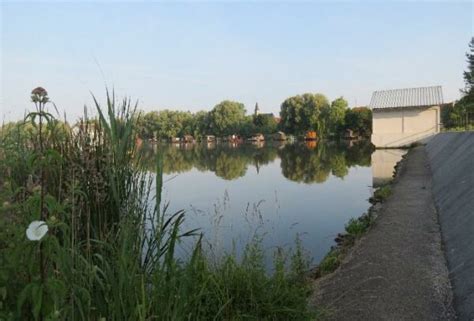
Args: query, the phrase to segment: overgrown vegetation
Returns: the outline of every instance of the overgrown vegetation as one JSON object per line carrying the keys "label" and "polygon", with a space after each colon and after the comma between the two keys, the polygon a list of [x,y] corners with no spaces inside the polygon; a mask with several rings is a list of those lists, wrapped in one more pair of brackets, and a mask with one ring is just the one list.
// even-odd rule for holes
{"label": "overgrown vegetation", "polygon": [[378,188],[374,191],[373,197],[371,197],[370,202],[374,204],[374,203],[381,202],[385,201],[391,194],[392,193],[392,189],[390,184],[386,184]]}
{"label": "overgrown vegetation", "polygon": [[[137,132],[136,123],[140,118],[130,100],[118,101],[113,94],[108,93],[105,109],[94,99],[99,118],[92,122],[86,115],[72,128],[56,119],[48,110],[48,97],[45,89],[37,88],[31,93],[36,109],[22,122],[0,132],[0,320],[297,320],[310,320],[313,315],[307,304],[310,288],[304,277],[309,264],[297,239],[294,252],[275,251],[273,272],[266,271],[258,237],[247,247],[241,259],[230,253],[217,260],[210,259],[203,248],[198,231],[183,231],[184,212],[168,213],[161,202],[163,164],[161,154],[156,159],[155,175],[150,175],[143,166],[140,152],[135,143]],[[183,238],[194,238],[195,244],[188,258],[179,260],[175,252]],[[44,233],[33,229],[35,239],[24,234],[32,221],[48,230]]]}

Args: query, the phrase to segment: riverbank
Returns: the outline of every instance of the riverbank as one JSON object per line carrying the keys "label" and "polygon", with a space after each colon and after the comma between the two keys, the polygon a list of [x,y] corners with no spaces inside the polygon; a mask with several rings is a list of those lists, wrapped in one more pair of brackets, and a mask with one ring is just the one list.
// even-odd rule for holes
{"label": "riverbank", "polygon": [[420,146],[411,150],[397,174],[393,188],[393,193],[381,207],[379,216],[368,233],[358,241],[335,272],[315,281],[315,291],[312,303],[327,310],[327,320],[454,320],[454,311],[452,307],[452,293],[442,246],[438,215],[434,204],[432,190],[432,176],[425,147]]}

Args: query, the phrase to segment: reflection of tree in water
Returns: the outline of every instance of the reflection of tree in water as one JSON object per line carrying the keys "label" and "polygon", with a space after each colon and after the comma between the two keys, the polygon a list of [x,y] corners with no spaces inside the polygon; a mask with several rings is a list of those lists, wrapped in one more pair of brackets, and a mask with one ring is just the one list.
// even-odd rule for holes
{"label": "reflection of tree in water", "polygon": [[198,144],[182,146],[166,145],[143,146],[141,155],[144,165],[149,170],[154,172],[156,165],[156,153],[161,152],[163,156],[163,170],[165,174],[180,173],[188,171],[194,168],[200,171],[212,171],[219,177],[228,180],[236,179],[245,175],[249,165],[254,165],[258,172],[260,168],[272,162],[279,156],[281,160],[282,174],[287,178],[294,181],[308,183],[321,183],[327,180],[331,174],[342,179],[347,175],[351,166],[370,166],[370,157],[372,150],[370,143],[360,142],[351,147],[342,144],[328,143],[319,143],[314,148],[309,148],[303,144],[288,144],[283,147],[269,144],[258,146],[244,144],[237,147],[233,147],[229,145],[217,145],[210,148],[204,144]]}
{"label": "reflection of tree in water", "polygon": [[347,154],[346,158],[347,160],[348,166],[355,166],[355,165],[367,167],[371,166],[371,155],[374,150],[373,146],[370,142],[366,141],[362,141],[355,144],[351,147],[347,149]]}
{"label": "reflection of tree in water", "polygon": [[279,153],[281,161],[282,174],[287,178],[293,181],[308,183],[316,182],[320,183],[325,181],[329,175],[331,170],[328,163],[323,161],[322,155],[325,148],[321,145],[313,149],[304,145],[296,144],[285,146]]}
{"label": "reflection of tree in water", "polygon": [[193,167],[193,155],[187,150],[183,150],[183,153],[179,148],[169,147],[164,150],[163,172],[166,174],[175,173],[180,173],[190,171]]}
{"label": "reflection of tree in water", "polygon": [[335,153],[330,159],[330,164],[331,170],[333,175],[339,178],[343,178],[348,174],[349,170],[344,153]]}
{"label": "reflection of tree in water", "polygon": [[240,157],[234,157],[224,152],[219,155],[216,160],[215,167],[215,174],[218,176],[227,180],[232,180],[244,176],[246,172],[247,168],[247,163],[244,158]]}
{"label": "reflection of tree in water", "polygon": [[242,145],[237,147],[233,147],[229,145],[218,145],[211,148],[204,144],[194,144],[196,145],[181,146],[165,145],[145,147],[142,151],[142,158],[147,170],[154,171],[154,155],[159,152],[163,152],[163,170],[165,174],[179,173],[188,171],[194,168],[200,171],[211,171],[221,178],[228,180],[232,180],[241,177],[245,175],[249,164],[253,164],[257,167],[274,161],[277,156],[277,148],[270,146],[265,146],[260,148],[250,145]]}
{"label": "reflection of tree in water", "polygon": [[331,143],[319,144],[314,148],[310,148],[305,145],[296,144],[292,145],[286,145],[279,153],[281,161],[282,174],[287,178],[296,182],[313,183],[321,183],[326,181],[331,174],[342,179],[349,173],[349,167],[357,165],[364,166],[370,166],[370,156],[372,152],[372,148],[370,144],[361,142],[349,148],[341,144]]}

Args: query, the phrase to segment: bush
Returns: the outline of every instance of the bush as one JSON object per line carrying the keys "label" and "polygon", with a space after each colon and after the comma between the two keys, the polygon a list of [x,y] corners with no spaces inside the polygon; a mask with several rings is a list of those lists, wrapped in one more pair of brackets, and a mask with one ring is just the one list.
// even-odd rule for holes
{"label": "bush", "polygon": [[354,236],[354,237],[358,237],[364,234],[368,229],[372,223],[372,218],[368,215],[366,214],[356,219],[353,218],[346,224],[345,229],[348,234]]}
{"label": "bush", "polygon": [[342,256],[340,250],[336,248],[333,248],[323,259],[318,266],[317,271],[317,276],[323,276],[330,273],[334,272],[339,266],[341,264],[341,260]]}
{"label": "bush", "polygon": [[384,201],[390,196],[392,192],[391,187],[390,185],[385,185],[375,190],[373,197],[370,200],[371,203],[383,202]]}

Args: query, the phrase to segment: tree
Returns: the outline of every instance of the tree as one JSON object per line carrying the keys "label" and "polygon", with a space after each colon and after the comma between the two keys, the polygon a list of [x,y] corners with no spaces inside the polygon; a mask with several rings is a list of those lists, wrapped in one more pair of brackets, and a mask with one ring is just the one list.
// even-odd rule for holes
{"label": "tree", "polygon": [[196,113],[195,113],[194,117],[193,132],[193,136],[196,138],[201,138],[206,135],[210,133],[210,117],[209,112],[205,111],[200,111]]}
{"label": "tree", "polygon": [[259,114],[255,116],[254,115],[253,122],[255,126],[255,130],[258,132],[266,135],[271,134],[276,132],[278,126],[277,122],[273,116],[273,114]]}
{"label": "tree", "polygon": [[363,136],[370,136],[372,131],[372,112],[369,108],[365,107],[357,107],[359,108],[354,108],[347,110],[345,117],[345,128],[350,129],[358,133]]}
{"label": "tree", "polygon": [[461,99],[456,102],[453,106],[443,106],[441,113],[442,121],[445,127],[462,127],[470,125],[474,120],[474,37],[472,37],[469,46],[469,51],[466,55],[468,66],[467,70],[463,74],[465,86],[461,91],[464,95]]}
{"label": "tree", "polygon": [[242,103],[231,101],[225,100],[220,103],[214,107],[210,114],[210,128],[211,132],[217,135],[223,136],[233,134],[237,132],[245,119],[245,115],[246,111],[244,106]]}
{"label": "tree", "polygon": [[247,115],[244,119],[239,126],[237,133],[244,137],[249,137],[255,134],[258,130],[255,124],[254,123],[254,116]]}
{"label": "tree", "polygon": [[137,126],[138,134],[141,138],[145,139],[158,138],[154,136],[157,134],[158,129],[157,125],[159,118],[159,113],[155,111],[153,111],[142,115],[138,120]]}
{"label": "tree", "polygon": [[335,134],[340,132],[344,129],[346,112],[348,107],[348,103],[343,97],[339,97],[332,102],[330,107],[326,109],[324,113],[325,117],[324,117],[326,124],[327,133],[331,133]]}
{"label": "tree", "polygon": [[464,71],[464,75],[465,87],[463,91],[466,94],[470,96],[474,96],[474,37],[472,37],[470,42],[469,45],[470,52],[466,53],[466,55],[468,66],[468,70]]}
{"label": "tree", "polygon": [[315,130],[322,133],[325,129],[325,125],[321,117],[322,110],[328,107],[329,103],[326,97],[321,94],[316,94],[306,93],[306,94],[294,96],[287,99],[282,103],[280,112],[281,122],[281,128],[285,131],[292,134],[298,135],[310,130]]}

